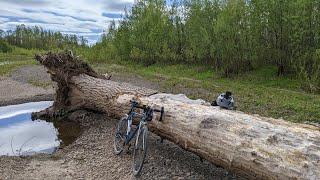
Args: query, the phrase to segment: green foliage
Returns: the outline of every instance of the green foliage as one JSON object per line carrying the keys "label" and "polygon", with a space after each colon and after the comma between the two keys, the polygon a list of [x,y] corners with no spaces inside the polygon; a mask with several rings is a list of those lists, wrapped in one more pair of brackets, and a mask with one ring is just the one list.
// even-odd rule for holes
{"label": "green foliage", "polygon": [[32,27],[28,27],[22,24],[23,25],[18,25],[14,31],[10,30],[6,32],[0,30],[0,39],[4,40],[11,45],[28,49],[40,49],[45,50],[60,49],[64,49],[68,48],[68,49],[81,46],[81,47],[85,47],[87,43],[86,39],[82,37],[78,37],[75,35],[71,35],[63,34],[60,32],[54,32],[49,30],[45,30],[41,27],[36,26]]}
{"label": "green foliage", "polygon": [[6,42],[0,39],[0,54],[1,52],[4,53],[12,52],[12,47]]}
{"label": "green foliage", "polygon": [[[125,25],[129,24],[129,33],[131,34],[128,39],[130,46],[130,50],[129,57],[125,58],[141,62],[147,65],[153,64],[157,62],[167,62],[174,61],[174,56],[172,50],[176,47],[170,43],[170,39],[173,37],[172,32],[173,26],[169,18],[169,14],[166,10],[166,6],[164,1],[160,0],[151,0],[142,2],[133,8],[132,14],[127,17],[124,21]],[[116,41],[118,47],[120,42]],[[117,38],[117,32],[116,35]]]}
{"label": "green foliage", "polygon": [[[304,55],[306,56],[302,56],[299,62],[300,62],[299,66],[297,66],[297,69],[301,71],[298,72],[300,73],[299,76],[302,80],[302,88],[310,92],[316,93],[320,93],[320,49],[318,49],[314,54],[310,53]],[[310,54],[312,55],[310,58]]]}
{"label": "green foliage", "polygon": [[206,65],[227,78],[256,69],[261,66],[277,67],[276,74],[280,76],[297,76],[304,80],[303,87],[312,92],[318,91],[318,51],[320,47],[320,0],[254,0],[250,1],[244,0],[187,0],[171,1],[170,9],[164,0],[142,0],[131,9],[127,11],[124,18],[120,21],[118,27],[113,23],[97,45],[92,48],[95,53],[89,56],[101,62],[107,59],[138,62],[145,65],[160,64],[179,64]]}
{"label": "green foliage", "polygon": [[215,54],[215,47],[213,43],[216,40],[214,39],[215,35],[213,31],[213,26],[216,22],[219,10],[216,3],[212,3],[208,1],[203,1],[198,0],[194,1],[187,2],[186,6],[188,9],[187,19],[185,23],[185,45],[183,49],[184,56],[188,62],[202,64],[203,62],[210,63],[211,59]]}
{"label": "green foliage", "polygon": [[31,50],[26,49],[12,46],[9,46],[13,49],[12,50],[11,52],[5,52],[7,53],[0,52],[0,76],[5,76],[17,68],[22,67],[20,66],[31,65],[36,64],[36,60],[35,62],[34,57],[35,54],[44,53],[44,51],[38,50],[33,49]]}
{"label": "green foliage", "polygon": [[250,25],[248,16],[246,13],[248,7],[244,1],[228,1],[224,8],[219,15],[217,22],[214,28],[216,37],[217,46],[216,50],[217,56],[221,58],[220,66],[223,70],[224,75],[228,77],[231,74],[236,74],[240,72],[250,70],[252,67],[252,62],[254,59],[251,54],[254,49],[250,49],[251,45],[251,40],[249,35],[250,31]]}

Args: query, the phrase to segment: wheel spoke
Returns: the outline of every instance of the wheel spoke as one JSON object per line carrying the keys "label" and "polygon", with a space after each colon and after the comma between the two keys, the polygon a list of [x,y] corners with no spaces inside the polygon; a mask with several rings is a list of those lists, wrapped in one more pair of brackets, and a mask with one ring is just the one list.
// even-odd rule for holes
{"label": "wheel spoke", "polygon": [[138,134],[136,141],[136,145],[134,153],[134,162],[133,166],[134,170],[134,175],[139,175],[143,166],[144,161],[146,154],[147,147],[146,144],[146,137],[147,129],[146,127],[142,127]]}
{"label": "wheel spoke", "polygon": [[127,119],[126,118],[122,118],[117,125],[115,137],[114,142],[114,150],[115,154],[119,154],[123,151],[125,142],[125,136],[124,136],[126,132]]}

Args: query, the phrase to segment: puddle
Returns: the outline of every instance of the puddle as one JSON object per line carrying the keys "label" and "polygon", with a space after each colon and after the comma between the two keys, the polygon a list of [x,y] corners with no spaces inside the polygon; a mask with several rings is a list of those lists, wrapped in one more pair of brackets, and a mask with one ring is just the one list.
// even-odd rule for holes
{"label": "puddle", "polygon": [[80,133],[80,127],[78,124],[64,121],[60,122],[48,122],[41,120],[31,121],[31,113],[40,111],[52,105],[53,101],[44,101],[42,102],[38,102],[28,103],[17,105],[8,106],[0,107],[0,155],[16,156],[20,156],[31,155],[38,153],[52,153],[59,148],[69,144],[73,142]]}

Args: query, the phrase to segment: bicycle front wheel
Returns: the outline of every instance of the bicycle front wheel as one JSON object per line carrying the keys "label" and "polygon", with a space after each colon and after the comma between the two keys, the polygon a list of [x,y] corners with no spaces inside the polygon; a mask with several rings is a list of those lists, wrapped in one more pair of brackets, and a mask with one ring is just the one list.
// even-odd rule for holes
{"label": "bicycle front wheel", "polygon": [[117,156],[118,155],[122,152],[124,148],[125,138],[127,127],[127,123],[128,121],[126,117],[122,117],[124,118],[121,118],[117,125],[116,130],[116,131],[114,139],[114,152]]}
{"label": "bicycle front wheel", "polygon": [[143,125],[140,129],[137,136],[134,150],[133,165],[133,172],[135,176],[136,176],[140,175],[143,165],[144,161],[146,157],[147,149],[147,141],[148,129],[146,125]]}

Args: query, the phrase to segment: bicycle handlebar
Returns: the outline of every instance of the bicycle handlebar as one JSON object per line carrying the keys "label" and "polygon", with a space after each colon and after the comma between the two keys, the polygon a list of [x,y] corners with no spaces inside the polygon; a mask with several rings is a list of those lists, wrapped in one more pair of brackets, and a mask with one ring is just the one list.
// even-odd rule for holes
{"label": "bicycle handlebar", "polygon": [[138,102],[134,100],[130,100],[130,103],[133,104],[134,107],[140,109],[147,110],[149,108],[154,112],[159,112],[161,113],[159,121],[162,121],[164,112],[164,107],[161,107],[161,110],[151,108],[145,105],[141,106],[137,105],[139,104]]}

